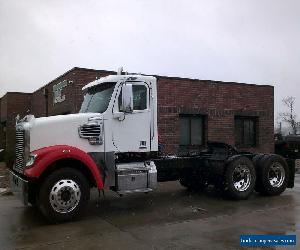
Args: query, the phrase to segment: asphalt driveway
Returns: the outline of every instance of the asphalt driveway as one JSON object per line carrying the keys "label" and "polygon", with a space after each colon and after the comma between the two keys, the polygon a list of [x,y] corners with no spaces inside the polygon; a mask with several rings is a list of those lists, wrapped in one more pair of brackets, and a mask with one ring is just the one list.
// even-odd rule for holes
{"label": "asphalt driveway", "polygon": [[[120,197],[112,192],[107,192],[98,205],[97,198],[97,192],[93,190],[92,199],[85,215],[76,221],[57,225],[49,225],[36,209],[31,207],[24,207],[21,202],[13,196],[0,196],[0,249],[135,249],[246,249],[239,245],[239,234],[295,234],[300,235],[300,177],[296,176],[296,188],[287,191],[280,196],[272,197],[265,197],[258,195],[254,195],[247,201],[232,201],[224,199],[214,189],[201,194],[189,193],[176,182],[161,183],[157,191],[149,194],[138,194]],[[291,246],[286,249],[296,249]]]}

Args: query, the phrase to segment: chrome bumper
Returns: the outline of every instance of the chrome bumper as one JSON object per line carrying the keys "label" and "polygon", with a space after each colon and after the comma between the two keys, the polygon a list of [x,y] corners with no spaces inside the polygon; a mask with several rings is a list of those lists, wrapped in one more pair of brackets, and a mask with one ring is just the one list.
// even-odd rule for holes
{"label": "chrome bumper", "polygon": [[15,196],[16,195],[22,201],[24,205],[28,205],[28,181],[25,180],[20,177],[13,172],[11,171],[9,171],[9,178],[10,186],[11,190]]}

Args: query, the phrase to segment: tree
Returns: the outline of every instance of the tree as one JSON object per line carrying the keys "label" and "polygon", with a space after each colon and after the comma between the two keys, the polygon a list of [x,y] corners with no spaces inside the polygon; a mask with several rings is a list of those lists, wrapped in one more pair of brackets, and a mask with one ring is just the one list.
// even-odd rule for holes
{"label": "tree", "polygon": [[283,112],[279,114],[282,120],[290,125],[293,134],[297,134],[297,129],[299,126],[299,122],[296,121],[296,117],[295,110],[294,110],[296,98],[291,96],[288,96],[282,100],[283,104],[288,108],[288,112]]}

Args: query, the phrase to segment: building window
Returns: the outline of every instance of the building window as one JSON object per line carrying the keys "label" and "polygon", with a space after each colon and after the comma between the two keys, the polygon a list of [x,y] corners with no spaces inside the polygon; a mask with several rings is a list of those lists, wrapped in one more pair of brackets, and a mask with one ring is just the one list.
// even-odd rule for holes
{"label": "building window", "polygon": [[236,146],[241,147],[253,147],[257,145],[257,133],[256,129],[257,123],[257,118],[253,117],[235,117],[235,142]]}
{"label": "building window", "polygon": [[200,146],[204,144],[204,120],[203,116],[189,116],[184,115],[180,116],[180,146]]}

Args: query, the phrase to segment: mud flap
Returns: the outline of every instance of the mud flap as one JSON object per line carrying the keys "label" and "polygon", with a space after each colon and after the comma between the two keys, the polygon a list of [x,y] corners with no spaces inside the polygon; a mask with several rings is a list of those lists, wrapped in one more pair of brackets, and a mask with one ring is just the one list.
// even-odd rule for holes
{"label": "mud flap", "polygon": [[289,178],[287,186],[287,188],[292,188],[294,187],[295,171],[295,159],[288,159],[287,157],[286,161],[289,167]]}

